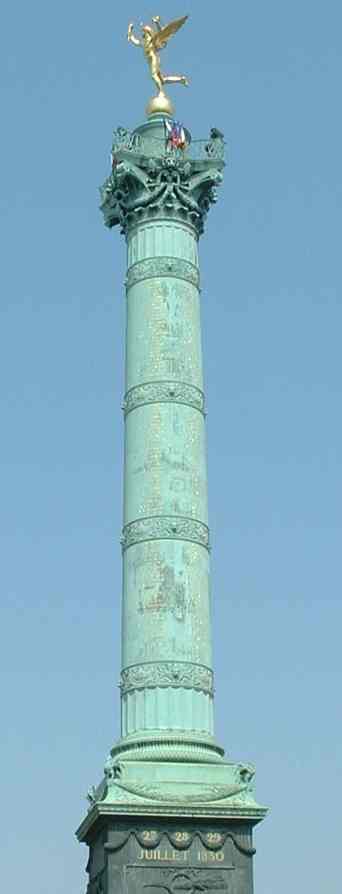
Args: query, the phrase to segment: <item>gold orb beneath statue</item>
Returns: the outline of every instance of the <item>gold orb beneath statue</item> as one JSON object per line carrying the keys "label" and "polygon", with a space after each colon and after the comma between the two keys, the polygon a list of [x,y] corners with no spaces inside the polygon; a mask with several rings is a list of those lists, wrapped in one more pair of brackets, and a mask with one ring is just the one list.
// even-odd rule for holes
{"label": "gold orb beneath statue", "polygon": [[158,95],[150,99],[146,107],[146,113],[148,116],[156,114],[164,114],[173,117],[174,115],[174,108],[173,104],[169,98],[165,93],[161,91]]}

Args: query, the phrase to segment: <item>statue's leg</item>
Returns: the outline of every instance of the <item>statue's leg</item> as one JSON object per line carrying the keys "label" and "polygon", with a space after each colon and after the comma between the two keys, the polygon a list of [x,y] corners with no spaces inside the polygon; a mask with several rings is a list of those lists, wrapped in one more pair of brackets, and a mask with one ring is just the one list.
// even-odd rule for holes
{"label": "statue's leg", "polygon": [[163,84],[167,83],[171,84],[172,83],[180,83],[188,87],[189,83],[189,82],[186,76],[176,75],[163,75]]}
{"label": "statue's leg", "polygon": [[158,87],[159,91],[162,91],[164,78],[163,78],[160,71],[159,60],[157,59],[152,59],[150,65],[152,78]]}

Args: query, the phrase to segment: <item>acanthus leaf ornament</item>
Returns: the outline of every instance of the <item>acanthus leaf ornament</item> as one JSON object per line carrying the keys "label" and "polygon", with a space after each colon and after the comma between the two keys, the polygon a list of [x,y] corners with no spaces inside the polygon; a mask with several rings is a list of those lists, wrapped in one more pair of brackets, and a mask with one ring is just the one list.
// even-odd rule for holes
{"label": "acanthus leaf ornament", "polygon": [[199,236],[203,231],[205,218],[211,204],[216,201],[216,187],[222,182],[224,161],[214,154],[215,142],[221,145],[221,141],[212,139],[203,144],[203,156],[198,160],[192,157],[192,147],[181,151],[181,157],[177,151],[169,152],[166,140],[157,140],[144,143],[139,134],[127,135],[126,131],[114,142],[112,172],[101,189],[101,208],[104,214],[105,224],[109,227],[120,224],[124,232],[145,219],[161,216],[185,221],[194,227]]}

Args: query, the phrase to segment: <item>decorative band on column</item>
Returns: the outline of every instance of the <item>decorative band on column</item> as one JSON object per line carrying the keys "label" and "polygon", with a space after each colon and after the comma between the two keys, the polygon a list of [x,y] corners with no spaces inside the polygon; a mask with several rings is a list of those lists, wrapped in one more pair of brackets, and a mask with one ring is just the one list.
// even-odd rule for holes
{"label": "decorative band on column", "polygon": [[195,519],[179,516],[154,516],[150,517],[146,517],[132,521],[124,527],[121,542],[123,550],[139,542],[161,539],[174,539],[187,540],[203,546],[209,550],[209,529],[205,524]]}
{"label": "decorative band on column", "polygon": [[188,405],[198,410],[204,415],[205,398],[203,393],[199,388],[182,382],[166,381],[159,382],[149,382],[138,385],[128,390],[125,395],[123,405],[123,410],[126,415],[137,407],[147,404],[163,402],[173,402]]}
{"label": "decorative band on column", "polygon": [[200,278],[199,269],[192,263],[183,259],[168,257],[157,257],[150,258],[137,262],[127,270],[126,285],[127,289],[139,282],[153,277],[172,276],[188,281],[198,288],[200,284]]}
{"label": "decorative band on column", "polygon": [[212,670],[205,666],[179,662],[159,662],[134,665],[124,669],[121,673],[120,687],[122,696],[134,690],[141,690],[147,688],[180,688],[193,689],[214,696],[213,675]]}

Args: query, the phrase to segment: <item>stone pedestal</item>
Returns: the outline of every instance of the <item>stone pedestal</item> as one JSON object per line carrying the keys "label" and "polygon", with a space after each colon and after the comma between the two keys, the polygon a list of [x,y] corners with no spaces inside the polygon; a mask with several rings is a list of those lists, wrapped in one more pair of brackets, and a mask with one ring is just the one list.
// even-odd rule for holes
{"label": "stone pedestal", "polygon": [[252,857],[254,852],[252,842],[252,826],[247,823],[235,823],[203,818],[185,820],[181,818],[139,817],[118,817],[114,819],[108,816],[101,818],[88,836],[89,860],[88,864],[89,882],[87,894],[158,894],[174,894],[216,891],[225,894],[253,894],[253,878]]}
{"label": "stone pedestal", "polygon": [[173,747],[167,760],[164,742],[164,760],[150,760],[148,750],[146,759],[132,760],[130,749],[118,760],[114,754],[106,761],[104,781],[89,793],[90,808],[78,831],[78,838],[89,846],[89,858],[87,869],[89,876],[88,894],[153,894],[153,890],[171,894],[183,891],[193,894],[197,891],[217,890],[231,894],[253,894],[252,870],[252,829],[263,818],[266,811],[254,800],[253,783],[254,771],[251,766],[225,761],[222,752],[212,756],[212,762],[196,760],[197,753],[189,742],[176,762]]}

